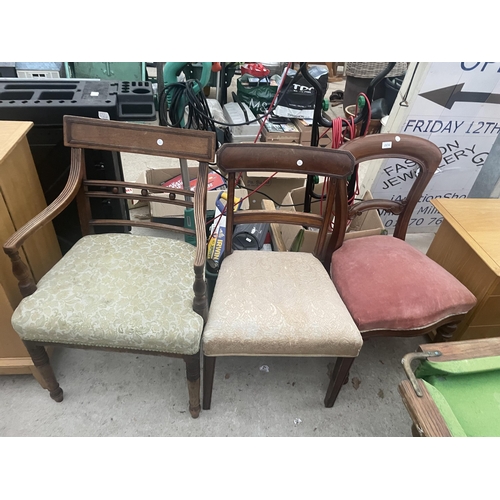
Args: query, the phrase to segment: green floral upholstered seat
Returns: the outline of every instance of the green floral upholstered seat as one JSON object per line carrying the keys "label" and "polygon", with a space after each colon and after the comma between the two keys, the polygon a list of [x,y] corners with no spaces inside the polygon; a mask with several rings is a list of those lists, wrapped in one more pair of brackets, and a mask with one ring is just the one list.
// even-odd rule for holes
{"label": "green floral upholstered seat", "polygon": [[186,354],[194,354],[199,351],[203,322],[202,317],[193,311],[193,267],[195,247],[187,243],[166,238],[113,233],[84,236],[39,282],[36,292],[23,299],[12,318],[12,324],[23,340],[101,347],[107,347]]}

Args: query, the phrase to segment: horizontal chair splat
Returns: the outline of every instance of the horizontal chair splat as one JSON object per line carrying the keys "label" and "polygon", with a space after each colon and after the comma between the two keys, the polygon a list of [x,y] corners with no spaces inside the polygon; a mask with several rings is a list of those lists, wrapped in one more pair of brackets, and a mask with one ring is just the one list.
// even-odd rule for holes
{"label": "horizontal chair splat", "polygon": [[394,201],[390,200],[376,199],[371,200],[362,201],[355,204],[350,207],[349,212],[349,218],[353,218],[353,217],[362,213],[363,212],[375,209],[381,209],[391,213],[395,215],[398,215],[402,213],[406,205],[404,202]]}
{"label": "horizontal chair splat", "polygon": [[195,231],[192,229],[184,228],[180,226],[176,226],[168,224],[140,221],[131,220],[109,219],[100,219],[98,220],[90,220],[89,224],[93,226],[128,226],[143,227],[153,229],[168,230],[172,230],[183,233],[191,235],[195,235]]}
{"label": "horizontal chair splat", "polygon": [[111,181],[99,180],[85,180],[83,182],[84,186],[97,187],[112,187],[121,188],[146,189],[152,193],[175,193],[179,195],[194,197],[194,193],[193,191],[174,188],[170,188],[161,186],[155,186],[148,184],[109,180]]}
{"label": "horizontal chair splat", "polygon": [[243,224],[251,222],[261,223],[262,222],[268,222],[288,224],[294,224],[315,227],[321,227],[323,220],[322,216],[310,213],[292,212],[288,211],[280,213],[280,211],[254,210],[250,211],[242,211],[234,213],[234,224]]}
{"label": "horizontal chair splat", "polygon": [[72,116],[70,122],[64,116],[63,121],[65,126],[64,133],[64,142],[65,146],[102,150],[126,152],[212,162],[214,158],[216,136],[213,132],[152,126],[105,120],[97,120],[91,118],[77,117]]}
{"label": "horizontal chair splat", "polygon": [[183,206],[189,208],[193,208],[193,202],[180,199],[173,199],[157,196],[146,196],[122,193],[112,193],[105,191],[88,191],[85,195],[91,198],[106,198],[129,199],[141,201],[162,203]]}

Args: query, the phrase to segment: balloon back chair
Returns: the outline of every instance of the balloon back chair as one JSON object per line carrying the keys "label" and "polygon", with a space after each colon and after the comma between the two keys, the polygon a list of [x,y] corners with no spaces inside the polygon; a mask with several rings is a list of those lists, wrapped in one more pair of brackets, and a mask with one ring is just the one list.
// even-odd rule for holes
{"label": "balloon back chair", "polygon": [[[63,401],[63,393],[52,370],[45,346],[58,346],[182,357],[186,365],[190,414],[196,419],[200,410],[200,340],[208,309],[205,285],[206,231],[205,213],[208,163],[214,160],[216,140],[213,132],[178,129],[89,118],[64,116],[64,144],[71,148],[71,163],[69,176],[65,189],[55,201],[13,235],[4,245],[4,250],[10,258],[23,298],[12,317],[12,322],[45,382],[52,399],[58,402]],[[200,162],[196,192],[118,181],[87,180],[85,174],[84,149],[92,149],[187,159]],[[35,284],[19,253],[24,241],[59,214],[76,198],[83,237]],[[164,224],[133,220],[97,220],[92,217],[90,200],[97,197],[107,199],[137,199],[194,208],[196,230]],[[117,225],[174,231],[197,237],[197,247],[178,239],[124,233],[105,233],[103,228]],[[141,195],[126,194],[126,187],[141,188]]]}
{"label": "balloon back chair", "polygon": [[[426,139],[402,134],[380,134],[355,139],[342,146],[340,150],[352,153],[358,163],[369,160],[391,158],[410,160],[418,171],[407,195],[403,201],[377,199],[355,203],[349,209],[349,219],[367,210],[382,209],[398,216],[393,236],[372,236],[350,239],[331,255],[331,278],[365,340],[374,337],[404,337],[419,336],[433,332],[437,341],[445,341],[450,339],[459,322],[477,302],[475,296],[453,276],[425,255],[405,241],[407,230],[416,206],[441,161],[441,153],[438,147]],[[343,378],[354,358],[345,358],[338,361],[341,365],[332,377]],[[331,398],[326,404],[331,407],[335,400]]]}
{"label": "balloon back chair", "polygon": [[[204,369],[203,386],[203,409],[209,409],[211,404],[216,358],[222,356],[248,356],[337,357],[350,360],[358,355],[362,345],[361,336],[327,272],[332,252],[342,245],[347,223],[347,179],[354,167],[354,158],[350,152],[303,146],[259,143],[261,144],[226,144],[218,151],[217,164],[228,176],[228,191],[225,252],[219,271],[203,336]],[[324,176],[330,181],[322,215],[281,210],[233,210],[236,179],[237,172],[284,172]],[[245,250],[233,250],[232,239],[235,224],[270,223],[302,225],[319,230],[314,253]],[[329,385],[328,394],[337,394],[342,385]],[[334,229],[330,236],[333,212],[335,216]]]}

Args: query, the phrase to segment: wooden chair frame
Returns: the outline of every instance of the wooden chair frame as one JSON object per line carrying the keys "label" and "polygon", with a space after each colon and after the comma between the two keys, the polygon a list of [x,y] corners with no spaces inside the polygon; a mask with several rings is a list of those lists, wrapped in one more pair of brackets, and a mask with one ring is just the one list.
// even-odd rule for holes
{"label": "wooden chair frame", "polygon": [[[228,176],[228,192],[225,251],[224,258],[232,253],[233,227],[238,224],[259,223],[297,224],[318,229],[318,236],[313,254],[328,271],[332,253],[342,245],[347,225],[347,178],[354,170],[354,157],[350,152],[314,147],[261,143],[257,144],[226,144],[218,151],[217,164]],[[258,210],[236,211],[232,202],[234,198],[237,174],[250,171],[255,172],[283,172],[324,176],[330,180],[325,202],[323,216],[309,213],[280,210]],[[203,375],[203,409],[210,409],[215,370],[216,356],[204,356]],[[335,387],[333,378],[327,393],[339,393],[341,386]],[[327,239],[332,219],[335,214],[335,224],[330,240]]]}
{"label": "wooden chair frame", "polygon": [[[19,283],[19,287],[23,297],[33,294],[37,289],[25,263],[21,259],[19,250],[27,239],[59,214],[76,198],[81,226],[83,235],[93,234],[95,226],[138,226],[153,229],[173,231],[196,236],[197,247],[194,265],[195,280],[193,286],[194,293],[193,310],[206,321],[208,311],[205,278],[206,242],[206,201],[208,162],[214,161],[216,141],[215,133],[203,131],[173,129],[162,127],[71,116],[65,116],[63,120],[64,126],[64,144],[71,148],[71,163],[69,177],[64,190],[46,209],[20,229],[4,244],[4,251],[11,258],[13,273]],[[142,154],[194,160],[199,162],[198,184],[195,192],[152,185],[121,181],[89,180],[85,179],[84,149],[92,149]],[[91,217],[90,198],[96,197],[110,199],[133,199],[178,205],[187,208],[194,208],[195,230],[167,224],[126,220],[96,220]],[[52,398],[57,402],[62,401],[63,395],[49,362],[45,346],[56,346],[146,354],[146,351],[127,349],[91,347],[57,343],[44,343],[25,341],[26,347],[45,382]],[[185,355],[147,352],[147,353],[182,358],[186,364],[189,398],[190,414],[196,419],[200,410],[200,354]],[[125,193],[128,187],[141,189],[141,195]],[[159,193],[168,193],[169,197],[156,196]]]}
{"label": "wooden chair frame", "polygon": [[[429,141],[418,137],[402,134],[377,134],[353,140],[341,146],[340,150],[352,152],[358,164],[365,161],[377,159],[396,158],[412,160],[419,166],[420,170],[405,200],[399,201],[380,199],[375,199],[358,202],[350,207],[348,212],[350,220],[365,211],[375,209],[382,209],[397,216],[397,220],[393,236],[404,241],[412,214],[424,190],[432,178],[441,161],[442,156],[439,148]],[[421,336],[436,331],[436,341],[446,341],[450,340],[460,321],[464,318],[466,314],[460,314],[449,317],[432,325],[417,329],[409,330],[378,330],[361,332],[364,341],[374,337],[412,337]],[[340,385],[346,382],[354,358],[338,359],[331,378],[337,379],[336,385]],[[336,397],[330,395],[325,401],[326,406],[333,406]],[[386,149],[381,149],[382,142],[386,145]]]}

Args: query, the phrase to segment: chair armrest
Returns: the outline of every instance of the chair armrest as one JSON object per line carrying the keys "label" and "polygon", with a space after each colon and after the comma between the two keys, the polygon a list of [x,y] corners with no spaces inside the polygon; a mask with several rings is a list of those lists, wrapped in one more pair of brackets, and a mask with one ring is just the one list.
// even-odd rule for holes
{"label": "chair armrest", "polygon": [[82,179],[82,171],[77,164],[77,156],[83,154],[82,149],[77,149],[76,151],[72,150],[71,166],[68,180],[64,189],[58,197],[40,213],[20,228],[7,240],[3,246],[4,251],[7,255],[11,256],[16,253],[25,241],[29,237],[51,221],[65,209],[76,196]]}
{"label": "chair armrest", "polygon": [[83,171],[80,167],[83,153],[81,149],[72,150],[70,174],[65,187],[61,194],[48,206],[41,212],[15,232],[5,243],[3,247],[4,252],[8,255],[11,261],[13,274],[18,281],[19,288],[23,297],[30,295],[36,291],[36,285],[27,265],[22,260],[19,253],[19,249],[28,238],[51,221],[64,210],[77,195],[83,176]]}
{"label": "chair armrest", "polygon": [[199,166],[198,181],[196,187],[194,199],[194,210],[196,241],[196,249],[194,265],[195,279],[193,287],[195,295],[193,306],[194,311],[201,315],[206,322],[208,315],[208,302],[206,290],[205,273],[205,265],[207,256],[206,235],[206,207],[208,175],[208,163],[200,162]]}

